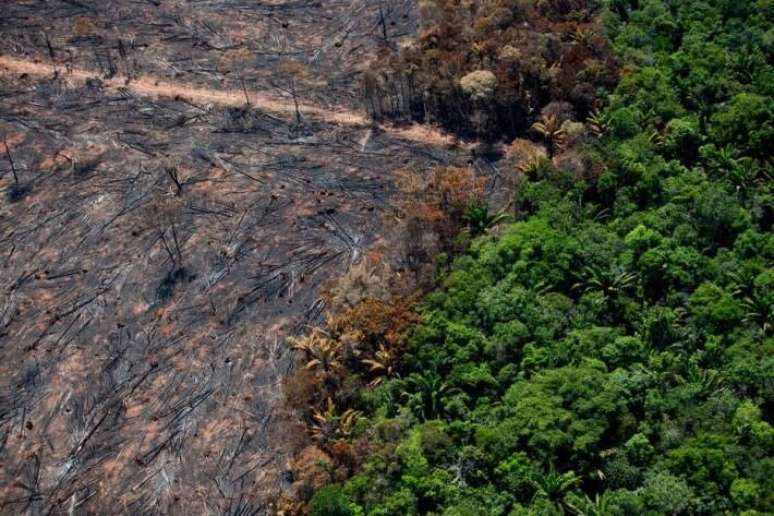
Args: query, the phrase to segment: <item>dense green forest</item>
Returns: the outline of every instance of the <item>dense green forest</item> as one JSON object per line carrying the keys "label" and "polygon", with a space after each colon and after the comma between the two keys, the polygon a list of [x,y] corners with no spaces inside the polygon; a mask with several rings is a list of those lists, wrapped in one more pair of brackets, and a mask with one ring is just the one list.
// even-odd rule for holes
{"label": "dense green forest", "polygon": [[[337,398],[348,404],[313,414],[326,438],[366,449],[366,458],[352,468],[353,476],[317,491],[309,505],[313,515],[506,515],[771,514],[774,510],[774,431],[770,425],[774,400],[774,344],[771,319],[774,302],[774,254],[771,150],[774,145],[774,0],[612,0],[579,13],[575,0],[499,1],[503,23],[522,23],[515,13],[527,4],[551,20],[551,11],[596,27],[592,43],[603,33],[620,70],[617,85],[596,84],[598,100],[580,110],[593,137],[577,143],[584,172],[568,171],[546,157],[523,169],[526,179],[519,185],[516,221],[474,239],[465,253],[440,266],[439,288],[425,298],[414,318],[397,309],[369,308],[386,314],[368,368],[350,373],[363,381],[339,380],[352,391]],[[399,362],[386,352],[399,339],[403,350]],[[466,221],[474,220],[481,207],[469,206]],[[406,322],[399,336],[391,329],[398,319]],[[464,10],[469,2],[443,2]],[[572,87],[559,94],[572,97]]]}

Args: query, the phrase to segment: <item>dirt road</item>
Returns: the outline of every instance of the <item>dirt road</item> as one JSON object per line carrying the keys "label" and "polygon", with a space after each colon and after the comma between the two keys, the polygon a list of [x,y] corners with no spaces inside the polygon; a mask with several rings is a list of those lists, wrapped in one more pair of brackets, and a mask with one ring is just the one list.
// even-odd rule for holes
{"label": "dirt road", "polygon": [[[129,77],[118,75],[108,78],[100,77],[97,72],[78,68],[70,68],[60,65],[4,55],[0,55],[0,73],[23,75],[40,78],[61,74],[64,80],[74,83],[82,84],[90,80],[100,80],[104,88],[115,91],[124,89],[136,95],[158,98],[179,98],[196,103],[238,107],[246,105],[246,95],[252,107],[262,111],[286,115],[295,113],[295,109],[292,99],[257,91],[221,90],[155,78],[148,76]],[[373,124],[365,114],[342,108],[326,108],[300,103],[298,108],[302,115],[327,123],[366,128]],[[423,125],[414,125],[409,127],[382,127],[386,131],[397,138],[432,145],[450,145],[454,140],[448,135],[432,127]]]}

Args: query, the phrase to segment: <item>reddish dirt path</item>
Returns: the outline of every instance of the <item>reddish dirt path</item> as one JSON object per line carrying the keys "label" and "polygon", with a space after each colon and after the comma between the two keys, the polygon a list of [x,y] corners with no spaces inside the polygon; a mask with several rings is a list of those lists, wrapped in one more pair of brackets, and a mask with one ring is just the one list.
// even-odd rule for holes
{"label": "reddish dirt path", "polygon": [[[160,98],[182,98],[193,102],[217,104],[227,106],[243,106],[245,102],[245,92],[240,90],[219,90],[145,76],[133,78],[117,75],[109,79],[101,78],[97,72],[79,68],[68,68],[65,73],[65,79],[77,83],[82,83],[90,79],[100,79],[104,87],[112,90],[125,89],[137,95]],[[364,114],[343,108],[323,108],[307,104],[300,104],[299,109],[302,114],[328,123],[366,128],[371,125],[370,119]],[[62,73],[63,67],[41,62],[4,55],[0,55],[0,73],[26,75],[34,77],[51,76],[56,70]],[[402,139],[430,145],[448,145],[453,143],[453,138],[432,127],[415,125],[410,127],[384,127],[383,129],[394,136]],[[285,114],[294,114],[294,107],[289,99],[256,91],[247,91],[252,106],[263,111]]]}

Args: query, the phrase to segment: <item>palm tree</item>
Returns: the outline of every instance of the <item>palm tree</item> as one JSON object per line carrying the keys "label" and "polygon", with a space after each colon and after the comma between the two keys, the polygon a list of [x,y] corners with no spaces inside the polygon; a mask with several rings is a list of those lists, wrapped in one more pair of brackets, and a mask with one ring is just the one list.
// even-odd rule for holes
{"label": "palm tree", "polygon": [[623,267],[615,265],[606,270],[595,266],[587,266],[582,269],[580,274],[582,281],[577,283],[572,286],[573,289],[583,288],[583,292],[600,291],[607,299],[611,298],[632,287],[637,279],[637,275],[626,271]]}
{"label": "palm tree", "polygon": [[375,353],[374,358],[370,359],[363,359],[361,362],[369,367],[369,371],[373,374],[378,374],[379,376],[369,384],[375,386],[382,382],[384,377],[390,377],[395,374],[397,365],[397,355],[386,347],[384,344],[380,344],[378,349]]}
{"label": "palm tree", "polygon": [[618,265],[614,265],[606,269],[594,266],[583,267],[577,275],[581,280],[570,287],[574,290],[580,289],[584,293],[599,292],[602,298],[597,300],[600,307],[604,307],[607,318],[614,322],[617,318],[616,300],[624,293],[632,288],[637,280],[637,275],[629,272],[624,268]]}
{"label": "palm tree", "polygon": [[325,410],[314,409],[312,416],[312,422],[310,426],[310,432],[313,437],[320,441],[328,441],[339,438],[344,438],[350,436],[361,413],[352,409],[347,410],[341,414],[338,414],[335,404],[328,396]]}
{"label": "palm tree", "polygon": [[557,151],[561,149],[564,143],[566,135],[564,130],[561,126],[561,121],[557,115],[552,114],[544,116],[538,121],[532,124],[530,130],[543,138],[546,143],[549,157],[553,156]]}
{"label": "palm tree", "polygon": [[687,363],[684,373],[675,375],[674,381],[680,385],[691,384],[698,386],[700,396],[708,397],[720,391],[724,388],[725,380],[721,373],[714,369],[704,369],[699,367],[694,361]]}
{"label": "palm tree", "polygon": [[587,47],[592,47],[594,38],[596,34],[593,28],[584,28],[579,27],[575,31],[572,36],[575,41],[580,44]]}
{"label": "palm tree", "polygon": [[737,286],[733,294],[741,298],[741,302],[745,310],[744,321],[756,325],[762,330],[764,335],[768,335],[772,329],[770,302],[771,294],[756,288],[754,284],[755,279],[754,274],[732,273],[730,276]]}
{"label": "palm tree", "polygon": [[420,420],[425,421],[438,418],[442,413],[442,398],[447,395],[451,394],[457,390],[442,380],[440,376],[434,372],[428,372],[420,375],[416,373],[409,376],[404,382],[405,387],[401,393],[402,397],[406,400],[407,405]]}
{"label": "palm tree", "polygon": [[583,495],[585,496],[577,502],[572,504],[567,504],[568,508],[574,513],[580,516],[609,516],[612,512],[612,508],[607,493],[603,493],[603,495],[596,494],[593,500],[587,495]]}
{"label": "palm tree", "polygon": [[564,498],[567,493],[573,488],[580,483],[581,478],[572,471],[568,471],[564,473],[557,473],[552,465],[550,469],[547,473],[540,475],[536,475],[530,480],[536,491],[533,498],[543,497],[560,507],[565,507]]}
{"label": "palm tree", "polygon": [[304,369],[310,370],[318,368],[327,373],[331,372],[341,367],[340,358],[340,354],[341,346],[339,342],[331,338],[325,331],[320,328],[315,328],[307,335],[299,337],[291,338],[290,342],[293,349],[304,351],[307,356],[307,362]]}
{"label": "palm tree", "polygon": [[550,176],[554,169],[551,160],[541,156],[536,156],[519,164],[517,168],[523,175],[537,179],[541,179]]}
{"label": "palm tree", "polygon": [[753,323],[760,327],[764,335],[768,335],[772,331],[771,310],[771,306],[764,295],[754,292],[742,300],[746,312],[744,318],[745,322]]}
{"label": "palm tree", "polygon": [[467,209],[463,219],[468,225],[466,229],[470,234],[473,237],[483,234],[492,228],[501,223],[511,220],[513,216],[504,212],[490,213],[487,205],[480,204],[471,206]]}
{"label": "palm tree", "polygon": [[743,157],[738,159],[732,160],[726,170],[729,178],[736,187],[737,191],[742,190],[744,193],[750,191],[756,187],[771,182],[772,178],[770,163],[762,166],[755,160],[749,157]]}
{"label": "palm tree", "polygon": [[609,121],[607,116],[603,113],[598,110],[594,110],[587,119],[587,122],[593,135],[599,138],[603,136],[608,132],[609,128]]}

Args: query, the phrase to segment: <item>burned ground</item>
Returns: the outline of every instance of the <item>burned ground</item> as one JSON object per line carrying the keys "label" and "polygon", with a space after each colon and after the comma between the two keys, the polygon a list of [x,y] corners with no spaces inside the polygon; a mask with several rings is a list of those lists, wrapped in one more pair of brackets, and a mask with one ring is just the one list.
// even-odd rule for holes
{"label": "burned ground", "polygon": [[[280,382],[294,364],[285,340],[322,316],[319,286],[377,244],[399,251],[400,244],[385,227],[394,194],[393,173],[400,168],[466,163],[463,150],[425,143],[422,131],[377,129],[324,116],[329,106],[345,106],[358,114],[355,73],[381,35],[377,1],[328,2],[182,1],[141,2],[128,0],[95,3],[58,0],[51,2],[14,1],[0,12],[0,50],[5,56],[31,63],[56,61],[50,72],[36,75],[3,68],[0,81],[0,137],[6,152],[0,172],[0,514],[270,514],[270,502],[287,486],[286,461],[300,430],[282,408]],[[276,113],[234,103],[149,94],[105,83],[142,74],[203,89],[269,91],[286,101]],[[272,66],[286,54],[305,63],[325,83],[309,86],[305,100],[323,111],[308,113],[298,128]],[[392,2],[387,15],[395,35],[411,32],[412,2]],[[230,48],[248,48],[252,56],[238,76],[218,69]],[[72,80],[77,69],[92,70],[95,76]]]}
{"label": "burned ground", "polygon": [[341,102],[361,103],[356,75],[373,53],[374,45],[382,42],[384,33],[392,45],[415,30],[414,0],[384,1],[375,0],[270,0],[115,0],[100,2],[65,0],[41,3],[35,0],[20,0],[5,6],[0,17],[0,53],[54,59],[62,68],[85,67],[98,70],[107,76],[147,74],[160,78],[175,78],[221,88],[239,88],[243,81],[261,90],[282,84],[283,78],[276,73],[276,66],[287,59],[301,62],[309,69],[309,80],[304,93],[314,97],[318,103]]}

